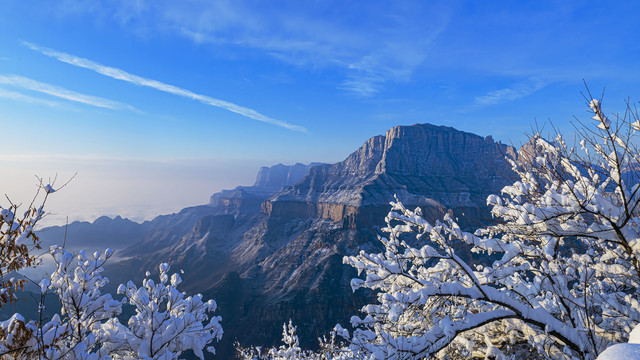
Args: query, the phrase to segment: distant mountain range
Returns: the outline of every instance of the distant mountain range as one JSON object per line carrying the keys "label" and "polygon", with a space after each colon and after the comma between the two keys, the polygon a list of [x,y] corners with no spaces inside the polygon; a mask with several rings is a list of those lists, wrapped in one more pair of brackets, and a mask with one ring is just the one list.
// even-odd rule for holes
{"label": "distant mountain range", "polygon": [[[67,245],[73,248],[85,246],[118,248],[118,259],[106,268],[113,287],[128,279],[141,279],[146,270],[156,270],[159,262],[169,262],[174,270],[184,269],[184,290],[200,292],[217,301],[225,332],[222,343],[216,346],[220,358],[232,358],[234,341],[244,344],[273,345],[279,342],[282,324],[290,319],[295,323],[304,346],[313,346],[318,336],[325,334],[338,322],[346,325],[363,300],[351,293],[349,282],[356,274],[351,268],[342,264],[342,258],[361,249],[372,251],[378,249],[377,234],[390,207],[388,203],[396,196],[407,206],[420,206],[428,217],[439,218],[448,210],[469,226],[487,221],[486,196],[500,190],[512,175],[504,156],[515,156],[515,149],[484,137],[442,126],[418,124],[391,128],[383,135],[373,137],[343,161],[335,164],[283,165],[261,168],[254,185],[225,190],[211,196],[209,204],[184,209],[178,213],[160,216],[140,224],[120,218],[101,218],[92,223],[74,222],[67,227]],[[64,230],[61,226],[42,230],[41,237],[47,243],[59,243]]]}

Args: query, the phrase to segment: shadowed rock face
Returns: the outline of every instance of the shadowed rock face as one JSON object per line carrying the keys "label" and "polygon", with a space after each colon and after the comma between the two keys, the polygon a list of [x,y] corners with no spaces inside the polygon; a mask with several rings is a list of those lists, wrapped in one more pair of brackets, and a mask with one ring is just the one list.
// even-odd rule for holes
{"label": "shadowed rock face", "polygon": [[334,221],[345,220],[345,226],[355,228],[377,220],[386,213],[387,204],[397,196],[406,206],[422,206],[435,216],[446,209],[452,209],[468,215],[480,216],[486,205],[486,196],[501,189],[506,183],[504,178],[510,174],[510,168],[503,157],[515,155],[513,148],[495,142],[489,137],[485,138],[469,133],[461,132],[449,127],[420,124],[412,126],[400,126],[390,129],[385,136],[377,136],[370,139],[359,149],[342,162],[314,167],[301,182],[276,194],[262,205],[262,211],[271,216],[294,217],[298,216],[327,218]]}
{"label": "shadowed rock face", "polygon": [[303,347],[314,347],[318,336],[327,333],[338,321],[344,325],[363,303],[362,294],[353,295],[348,283],[357,273],[342,263],[342,257],[361,250],[374,251],[378,250],[377,231],[389,209],[388,203],[396,196],[408,206],[421,206],[427,217],[438,218],[451,209],[458,216],[464,216],[468,225],[482,222],[488,215],[485,198],[505,185],[511,172],[503,155],[514,155],[513,149],[486,138],[447,127],[422,124],[394,127],[382,135],[373,137],[343,161],[335,164],[281,165],[261,169],[253,186],[224,191],[213,195],[209,206],[187,208],[176,214],[161,216],[144,225],[144,233],[136,244],[122,251],[128,258],[107,269],[113,287],[132,277],[140,279],[147,270],[157,271],[157,263],[170,261],[173,270],[184,269],[184,290],[200,292],[217,301],[225,332],[222,343],[217,345],[218,358],[233,358],[233,342],[270,346],[280,342],[282,323],[292,319],[298,328]]}

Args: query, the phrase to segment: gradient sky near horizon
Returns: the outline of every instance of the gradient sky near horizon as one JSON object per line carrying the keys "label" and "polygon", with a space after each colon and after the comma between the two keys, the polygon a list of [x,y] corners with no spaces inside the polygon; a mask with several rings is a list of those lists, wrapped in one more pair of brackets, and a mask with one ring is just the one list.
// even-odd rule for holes
{"label": "gradient sky near horizon", "polygon": [[370,138],[394,126],[429,122],[492,137],[506,143],[520,144],[531,127],[548,119],[569,135],[573,116],[587,120],[583,79],[598,98],[605,89],[604,110],[623,111],[625,99],[640,100],[639,1],[286,1],[52,0],[7,0],[0,2],[0,129],[2,136],[0,191],[18,202],[27,202],[35,190],[35,174],[46,179],[58,175],[58,185],[77,173],[72,183],[49,200],[50,223],[119,214],[139,221],[208,201],[208,196],[221,189],[251,184],[260,165],[340,161]]}

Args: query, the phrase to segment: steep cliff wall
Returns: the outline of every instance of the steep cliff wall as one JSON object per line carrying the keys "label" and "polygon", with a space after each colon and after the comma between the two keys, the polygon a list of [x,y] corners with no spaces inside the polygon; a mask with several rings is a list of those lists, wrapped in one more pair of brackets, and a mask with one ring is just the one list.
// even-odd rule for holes
{"label": "steep cliff wall", "polygon": [[389,208],[388,203],[397,197],[408,206],[421,206],[436,217],[448,208],[460,214],[471,215],[479,220],[488,214],[484,210],[487,196],[500,190],[508,181],[511,171],[505,157],[515,154],[514,149],[487,138],[446,127],[427,124],[391,128],[384,136],[373,137],[343,161],[335,164],[318,166],[310,170],[309,175],[293,186],[277,193],[262,204],[262,211],[267,215],[287,218],[316,217],[339,221],[353,228],[369,222],[379,222]]}

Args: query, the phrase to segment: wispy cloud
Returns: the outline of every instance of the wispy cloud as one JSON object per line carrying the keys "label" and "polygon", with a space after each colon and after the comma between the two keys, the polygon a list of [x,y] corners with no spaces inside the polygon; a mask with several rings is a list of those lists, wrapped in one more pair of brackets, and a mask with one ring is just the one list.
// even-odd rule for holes
{"label": "wispy cloud", "polygon": [[134,1],[118,0],[96,4],[72,0],[73,6],[57,7],[62,16],[87,15],[105,17],[130,31],[143,37],[164,32],[186,37],[197,44],[212,45],[222,53],[233,53],[247,49],[258,52],[295,66],[313,70],[326,68],[339,71],[343,79],[337,79],[336,88],[360,96],[370,96],[379,92],[388,83],[410,81],[415,71],[434,53],[432,42],[448,25],[456,6],[450,1],[431,1],[427,3],[417,0],[403,1],[401,5],[395,2],[373,1],[365,7],[339,1],[324,1],[305,4],[295,1],[285,1],[282,6],[272,6],[268,3],[237,1],[192,1],[188,2],[141,0]]}
{"label": "wispy cloud", "polygon": [[371,75],[363,76],[349,75],[346,80],[342,82],[338,88],[349,92],[356,95],[364,97],[368,97],[373,95],[379,92],[381,84],[385,81],[383,77]]}
{"label": "wispy cloud", "polygon": [[120,69],[107,66],[94,62],[90,60],[72,55],[36,45],[28,42],[22,42],[28,47],[45,55],[55,58],[60,61],[79,67],[89,69],[105,76],[131,83],[140,86],[149,87],[164,92],[183,97],[193,99],[208,105],[224,109],[252,119],[286,128],[294,131],[307,132],[306,128],[283,121],[268,117],[252,109],[248,108],[229,102],[204,95],[195,93],[189,90],[132,74]]}
{"label": "wispy cloud", "polygon": [[25,102],[33,104],[43,105],[51,107],[61,107],[62,105],[61,103],[38,98],[26,95],[21,93],[0,88],[0,98],[2,98],[19,101]]}
{"label": "wispy cloud", "polygon": [[476,96],[474,103],[476,105],[492,105],[521,98],[529,95],[541,89],[547,85],[544,81],[537,79],[532,79],[532,80],[514,85],[514,86],[493,91],[481,96]]}
{"label": "wispy cloud", "polygon": [[[410,80],[415,69],[423,63],[427,57],[426,50],[434,39],[443,31],[445,24],[441,23],[439,27],[432,28],[430,33],[418,41],[402,39],[399,34],[396,40],[380,45],[376,51],[356,59],[348,65],[348,72],[345,80],[340,84],[339,88],[364,97],[371,96],[379,92],[386,82],[392,81],[401,82]],[[421,43],[420,49],[416,49],[416,43]]]}
{"label": "wispy cloud", "polygon": [[[374,5],[369,9],[357,9],[363,21],[348,21],[338,15],[320,18],[295,6],[283,11],[271,14],[272,9],[249,7],[232,2],[217,10],[225,12],[225,19],[220,19],[219,11],[214,11],[205,5],[198,9],[173,6],[156,9],[170,29],[179,29],[181,34],[200,44],[229,45],[229,47],[257,49],[282,61],[301,67],[339,69],[344,75],[344,79],[337,84],[337,88],[361,97],[369,97],[379,92],[389,83],[410,81],[414,73],[428,58],[432,52],[432,44],[448,25],[450,16],[448,7],[434,4],[429,22],[425,22],[423,17],[416,15],[422,6],[419,2],[408,3],[401,7]],[[322,3],[314,5],[325,11],[338,4]]]}
{"label": "wispy cloud", "polygon": [[61,87],[55,86],[17,75],[0,75],[0,84],[9,85],[46,94],[63,99],[92,106],[116,110],[123,109],[136,110],[132,106],[122,103],[98,97],[83,94],[68,90]]}

